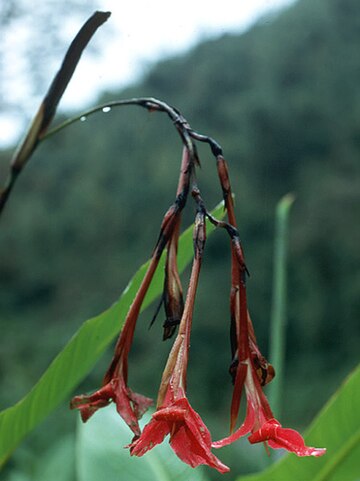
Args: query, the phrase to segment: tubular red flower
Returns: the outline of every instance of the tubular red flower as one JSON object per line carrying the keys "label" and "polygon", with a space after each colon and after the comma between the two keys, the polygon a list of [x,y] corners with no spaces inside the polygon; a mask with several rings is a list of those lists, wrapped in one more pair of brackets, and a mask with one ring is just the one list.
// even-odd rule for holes
{"label": "tubular red flower", "polygon": [[183,157],[177,194],[174,204],[167,211],[162,222],[159,237],[152,255],[150,263],[146,273],[126,317],[123,328],[120,333],[112,360],[103,380],[101,388],[90,395],[75,396],[69,405],[73,409],[79,409],[84,422],[88,420],[99,408],[107,406],[111,402],[115,403],[119,414],[125,421],[137,437],[140,433],[138,421],[152,402],[151,399],[135,393],[127,387],[128,367],[128,357],[132,343],[136,324],[143,301],[153,278],[164,248],[168,245],[170,253],[168,255],[170,270],[168,276],[171,280],[175,277],[178,282],[176,298],[172,305],[174,310],[174,303],[180,303],[179,296],[181,292],[181,287],[177,272],[176,255],[180,223],[180,214],[185,205],[188,194],[190,177],[192,169],[192,164],[188,150],[184,147]]}
{"label": "tubular red flower", "polygon": [[[249,439],[250,443],[265,442],[271,447],[276,449],[283,448],[300,456],[322,456],[327,449],[309,447],[305,446],[304,440],[299,433],[291,429],[283,428],[279,422],[275,419],[262,388],[266,384],[272,380],[275,374],[273,367],[269,364],[261,353],[257,343],[255,334],[247,306],[246,287],[246,277],[247,271],[243,252],[236,229],[236,222],[230,184],[225,160],[220,154],[217,159],[218,174],[222,188],[229,221],[233,230],[227,228],[231,238],[232,262],[232,282],[230,300],[231,322],[231,344],[233,356],[233,361],[230,370],[234,383],[234,387],[231,406],[230,427],[230,436],[213,443],[212,447],[219,448],[229,444],[251,432]],[[245,387],[247,402],[247,412],[243,424],[234,432],[239,411],[242,393]]]}
{"label": "tubular red flower", "polygon": [[158,444],[169,434],[171,447],[181,460],[193,467],[204,464],[216,469],[222,473],[229,471],[228,467],[223,464],[211,451],[211,435],[199,415],[194,411],[185,395],[186,389],[186,377],[193,310],[206,234],[204,212],[199,212],[196,217],[194,232],[194,241],[195,255],[184,309],[178,333],[168,359],[163,375],[159,391],[157,411],[153,414],[152,419],[145,427],[140,437],[136,438],[129,447],[131,455],[141,456]]}
{"label": "tubular red flower", "polygon": [[[248,438],[251,443],[267,442],[270,447],[277,449],[282,448],[295,453],[299,456],[321,456],[327,451],[322,448],[306,447],[302,436],[294,430],[282,428],[281,424],[275,419],[262,388],[274,375],[273,369],[262,355],[257,345],[253,327],[247,309],[245,282],[241,276],[242,269],[239,259],[239,255],[235,252],[232,257],[233,261],[238,262],[238,269],[233,269],[233,283],[236,287],[232,302],[232,310],[236,325],[237,340],[236,357],[236,363],[232,365],[232,372],[235,373],[234,388],[231,407],[231,421],[230,430],[233,432],[238,415],[242,393],[245,387],[247,402],[247,413],[243,424],[231,435],[219,441],[213,442],[212,447],[219,448],[229,444],[249,433],[253,433]],[[240,249],[235,240],[233,249]],[[239,277],[234,276],[234,271]]]}
{"label": "tubular red flower", "polygon": [[140,430],[138,425],[138,421],[153,402],[151,399],[134,392],[126,386],[123,377],[113,378],[109,383],[108,383],[97,391],[90,395],[85,395],[75,396],[72,400],[70,405],[73,410],[75,408],[80,410],[83,422],[86,422],[98,409],[106,406],[112,402],[116,404],[116,410],[128,425],[135,435],[140,435]]}
{"label": "tubular red flower", "polygon": [[276,449],[280,449],[282,448],[295,453],[299,456],[314,456],[316,457],[324,455],[327,449],[319,448],[307,447],[301,435],[295,430],[287,428],[283,428],[277,420],[273,418],[265,422],[259,430],[255,432],[248,438],[251,443],[264,442],[268,442],[269,446]]}
{"label": "tubular red flower", "polygon": [[[106,406],[112,402],[116,404],[116,410],[128,425],[135,435],[140,435],[140,429],[138,421],[147,409],[153,402],[151,399],[133,392],[127,385],[127,361],[133,337],[135,326],[142,300],[142,296],[145,295],[147,289],[140,287],[136,298],[131,307],[115,348],[115,352],[111,363],[104,377],[102,385],[100,389],[89,395],[85,395],[75,396],[70,403],[70,409],[80,409],[83,422],[85,422],[99,409]],[[142,285],[147,284],[155,267],[154,266],[148,270]]]}
{"label": "tubular red flower", "polygon": [[211,451],[211,435],[198,413],[193,410],[184,394],[173,401],[168,400],[163,407],[158,409],[154,414],[150,423],[146,425],[140,437],[129,446],[131,455],[141,456],[158,444],[162,442],[167,435],[170,435],[170,445],[178,457],[193,468],[198,466],[204,464],[216,469],[222,473],[228,472],[229,468],[220,461]]}
{"label": "tubular red flower", "polygon": [[[271,447],[275,449],[285,449],[299,456],[320,456],[326,453],[326,449],[310,447],[306,446],[303,438],[298,432],[292,429],[284,428],[281,425],[274,417],[267,400],[263,392],[259,379],[252,361],[248,359],[246,379],[242,382],[245,386],[247,401],[247,413],[243,424],[231,435],[221,440],[212,443],[213,448],[219,448],[225,446],[234,442],[246,434],[251,433],[248,439],[250,443],[266,442]],[[240,391],[243,391],[241,386]]]}
{"label": "tubular red flower", "polygon": [[137,319],[139,314],[142,303],[151,281],[160,257],[154,254],[144,278],[127,315],[124,325],[117,342],[113,358],[103,380],[102,387],[90,395],[75,396],[70,403],[71,408],[80,410],[83,422],[86,422],[99,408],[107,406],[109,403],[114,402],[118,412],[136,436],[140,434],[140,428],[137,421],[152,403],[152,400],[141,395],[135,393],[129,389],[127,385],[128,363],[128,357],[132,342]]}
{"label": "tubular red flower", "polygon": [[86,422],[94,412],[96,412],[99,408],[107,406],[110,402],[114,402],[120,415],[128,425],[135,435],[140,435],[140,428],[137,421],[152,403],[152,400],[141,395],[135,393],[129,389],[127,385],[128,369],[128,357],[132,343],[136,324],[144,298],[147,292],[159,262],[163,249],[171,236],[176,223],[176,211],[171,207],[165,215],[161,228],[160,235],[147,271],[126,317],[122,331],[120,333],[112,360],[103,380],[101,388],[90,395],[77,396],[72,399],[69,406],[73,409],[75,408],[81,411],[82,420]]}

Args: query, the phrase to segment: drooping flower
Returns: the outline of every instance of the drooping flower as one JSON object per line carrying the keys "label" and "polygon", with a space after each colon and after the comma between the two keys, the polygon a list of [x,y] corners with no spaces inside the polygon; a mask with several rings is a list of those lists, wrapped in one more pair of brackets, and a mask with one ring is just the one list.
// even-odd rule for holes
{"label": "drooping flower", "polygon": [[233,433],[229,436],[212,444],[213,448],[219,448],[234,442],[246,434],[251,433],[248,439],[250,443],[266,442],[271,448],[278,449],[285,449],[299,456],[320,456],[326,453],[326,449],[310,447],[306,446],[303,438],[298,432],[292,429],[283,428],[279,422],[275,419],[265,395],[263,392],[259,377],[251,357],[249,357],[246,361],[239,364],[236,377],[234,391],[234,395],[237,399],[232,401],[239,404],[243,388],[245,387],[247,402],[247,411],[245,419],[242,425]]}
{"label": "drooping flower", "polygon": [[204,464],[214,468],[223,473],[230,470],[211,451],[211,435],[199,415],[191,406],[186,396],[186,378],[190,341],[190,335],[194,304],[205,240],[205,225],[204,212],[198,212],[195,223],[194,236],[195,255],[184,309],[178,333],[171,351],[163,374],[158,396],[157,409],[151,420],[145,427],[140,437],[135,438],[129,447],[131,455],[141,456],[158,444],[162,442],[166,436],[170,434],[170,445],[179,458],[186,463],[193,467]]}
{"label": "drooping flower", "polygon": [[75,396],[71,401],[69,406],[73,409],[80,409],[82,419],[85,423],[98,409],[106,406],[112,402],[116,404],[117,411],[128,425],[135,435],[140,435],[140,429],[138,421],[147,409],[152,403],[151,399],[133,392],[127,385],[128,367],[128,357],[132,342],[136,323],[140,311],[141,305],[156,268],[158,262],[157,258],[153,256],[146,274],[131,306],[116,345],[114,355],[109,367],[103,379],[102,385],[100,389],[89,395],[85,395]]}
{"label": "drooping flower", "polygon": [[184,393],[180,389],[175,397],[172,392],[162,407],[157,410],[153,415],[152,419],[145,427],[140,437],[130,445],[130,452],[132,455],[141,456],[158,444],[162,442],[167,435],[170,435],[170,445],[178,457],[193,468],[198,466],[204,464],[216,469],[222,473],[228,472],[229,468],[220,461],[211,451],[211,436],[209,431],[199,415],[194,411]]}
{"label": "drooping flower", "polygon": [[98,409],[106,406],[112,402],[116,403],[116,409],[119,414],[133,431],[135,435],[140,435],[138,421],[146,411],[153,403],[152,399],[136,393],[126,386],[123,375],[111,379],[108,383],[90,395],[85,395],[75,396],[71,402],[71,409],[80,409],[82,421],[86,422]]}
{"label": "drooping flower", "polygon": [[[193,163],[187,148],[184,147],[180,174],[176,198],[174,203],[167,211],[162,222],[159,236],[148,268],[137,293],[130,307],[116,345],[112,361],[105,375],[100,389],[89,395],[74,396],[70,404],[71,409],[80,409],[82,420],[85,422],[100,408],[114,401],[118,412],[136,436],[140,436],[140,429],[138,421],[152,403],[151,399],[133,392],[127,385],[128,371],[128,357],[131,347],[136,324],[143,301],[150,285],[162,254],[166,246],[168,246],[166,275],[165,280],[165,290],[168,296],[165,300],[170,317],[180,318],[182,313],[182,294],[176,259],[181,216],[189,191],[189,186]],[[172,333],[165,330],[165,336]]]}
{"label": "drooping flower", "polygon": [[[248,310],[246,292],[246,282],[247,270],[241,245],[236,227],[236,222],[230,184],[226,164],[224,159],[220,154],[217,159],[218,173],[222,188],[230,225],[225,226],[231,238],[232,262],[232,282],[230,300],[231,322],[231,342],[233,361],[230,370],[234,383],[234,387],[231,406],[230,427],[230,436],[213,443],[213,447],[218,448],[230,444],[246,434],[251,433],[248,439],[252,443],[265,442],[271,447],[277,449],[282,448],[295,453],[299,456],[322,456],[327,449],[307,447],[301,435],[292,429],[282,428],[281,424],[275,419],[262,388],[266,384],[271,381],[275,374],[274,370],[261,353],[256,341],[254,330]],[[246,393],[247,403],[247,412],[243,424],[234,432],[244,388]]]}
{"label": "drooping flower", "polygon": [[79,409],[84,422],[88,420],[90,416],[100,408],[106,406],[111,402],[115,402],[118,412],[136,436],[140,436],[140,429],[138,421],[146,410],[152,403],[151,399],[135,393],[127,386],[128,368],[128,357],[132,343],[136,324],[144,298],[147,292],[159,262],[161,254],[172,235],[177,221],[177,210],[172,206],[164,216],[159,237],[146,273],[126,317],[123,328],[120,333],[112,360],[103,380],[101,388],[92,394],[79,396],[75,396],[69,405],[73,409]]}

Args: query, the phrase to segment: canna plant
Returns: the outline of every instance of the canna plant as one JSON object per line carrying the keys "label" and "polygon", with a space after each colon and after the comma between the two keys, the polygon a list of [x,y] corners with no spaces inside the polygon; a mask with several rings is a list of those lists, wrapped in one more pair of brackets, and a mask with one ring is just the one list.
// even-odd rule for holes
{"label": "canna plant", "polygon": [[[71,399],[70,408],[79,410],[84,423],[100,409],[114,402],[117,412],[133,433],[127,446],[132,456],[142,456],[169,436],[172,449],[181,460],[192,467],[205,464],[225,474],[230,469],[211,451],[234,442],[250,433],[249,443],[263,443],[268,447],[290,451],[299,456],[322,456],[326,449],[306,446],[299,432],[281,426],[280,422],[275,419],[263,390],[264,386],[272,381],[276,371],[260,352],[247,303],[246,288],[248,272],[238,230],[229,175],[222,148],[213,138],[194,131],[179,110],[156,98],[133,98],[108,103],[90,110],[50,131],[48,129],[62,95],[80,58],[81,53],[97,28],[109,17],[109,13],[97,12],[89,19],[72,43],[62,65],[40,107],[25,139],[13,156],[8,182],[0,193],[0,209],[5,206],[17,177],[40,141],[83,117],[104,109],[121,106],[139,106],[151,112],[162,112],[168,116],[178,133],[182,144],[182,157],[178,185],[174,200],[163,218],[158,239],[143,278],[129,308],[117,341],[113,357],[98,389],[91,394],[77,395]],[[229,380],[234,383],[230,412],[230,435],[214,442],[210,433],[199,415],[190,404],[187,397],[187,371],[190,353],[191,332],[196,295],[206,243],[206,221],[216,228],[224,230],[229,235],[231,255],[230,305],[229,309],[231,364],[229,368]],[[139,315],[164,253],[165,257],[163,291],[160,304],[150,324],[153,324],[163,303],[165,312],[163,340],[175,338],[162,377],[157,396],[156,409],[149,423],[140,431],[139,420],[153,402],[150,398],[134,392],[129,385],[129,356]],[[227,217],[226,221],[217,218],[209,211],[201,195],[197,177],[197,168],[200,164],[197,143],[204,143],[208,145],[214,158]],[[193,231],[193,262],[185,300],[179,273],[178,248],[182,214],[190,196],[194,202],[196,212]],[[237,427],[241,400],[244,390],[247,402],[246,419]]]}

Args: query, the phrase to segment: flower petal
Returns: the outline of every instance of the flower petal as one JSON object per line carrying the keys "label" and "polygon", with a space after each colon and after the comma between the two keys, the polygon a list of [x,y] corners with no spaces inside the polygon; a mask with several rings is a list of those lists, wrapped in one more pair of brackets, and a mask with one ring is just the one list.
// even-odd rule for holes
{"label": "flower petal", "polygon": [[193,467],[203,464],[205,464],[216,469],[222,473],[228,472],[229,468],[220,461],[211,451],[211,437],[210,433],[200,417],[191,407],[186,397],[182,397],[159,409],[154,413],[151,421],[144,429],[140,437],[129,446],[131,455],[141,456],[157,444],[161,443],[166,435],[170,433],[170,445],[178,457],[184,462]]}
{"label": "flower petal", "polygon": [[128,446],[130,450],[131,455],[141,456],[151,449],[156,445],[161,443],[169,432],[169,424],[165,421],[159,421],[153,418],[145,427],[142,433],[139,438],[134,441]]}
{"label": "flower petal", "polygon": [[247,371],[247,364],[240,362],[237,368],[232,399],[230,417],[230,432],[233,432],[235,427],[238,416],[244,383],[246,379]]}
{"label": "flower petal", "polygon": [[138,420],[152,402],[150,399],[132,392],[126,385],[124,379],[119,377],[120,378],[113,378],[110,383],[113,388],[114,395],[113,400],[115,402],[117,411],[136,436],[140,436],[141,431],[138,422]]}
{"label": "flower petal", "polygon": [[244,422],[234,433],[229,436],[218,441],[212,442],[212,447],[216,448],[220,448],[224,446],[228,445],[236,441],[241,437],[249,433],[252,429],[254,425],[255,421],[255,411],[253,405],[248,401],[247,411],[246,416]]}
{"label": "flower petal", "polygon": [[199,441],[203,444],[209,448],[211,447],[211,435],[208,429],[202,420],[199,414],[192,408],[187,399],[185,399],[188,406],[187,411],[186,422],[187,428],[191,431],[194,436],[199,437]]}
{"label": "flower petal", "polygon": [[137,418],[137,419],[141,419],[143,415],[153,403],[152,399],[137,393],[133,392],[131,389],[127,388],[128,397],[132,402],[134,413]]}
{"label": "flower petal", "polygon": [[200,431],[195,435],[185,422],[176,427],[170,438],[170,445],[178,457],[193,468],[198,466],[204,464],[216,469],[221,473],[228,472],[230,469],[219,460],[211,451],[211,444],[207,445],[204,443]]}
{"label": "flower petal", "polygon": [[113,389],[110,383],[109,383],[104,386],[90,395],[81,395],[73,397],[70,403],[70,409],[79,409],[81,416],[83,422],[86,422],[97,410],[110,404],[114,394]]}
{"label": "flower petal", "polygon": [[76,396],[71,400],[70,409],[80,409],[82,419],[84,423],[99,409],[108,405],[112,402],[115,402],[117,411],[137,437],[140,435],[140,429],[137,421],[152,403],[151,399],[133,392],[127,387],[123,378],[118,377],[113,379],[91,395],[84,395]]}
{"label": "flower petal", "polygon": [[168,407],[161,408],[153,414],[153,418],[160,421],[166,421],[171,423],[178,422],[183,422],[184,419],[186,414],[186,409],[185,409],[181,406],[179,406],[174,403],[175,404]]}
{"label": "flower petal", "polygon": [[249,438],[250,443],[254,443],[268,441],[270,447],[277,449],[281,449],[282,448],[294,453],[299,456],[320,456],[326,453],[326,449],[322,448],[315,448],[306,446],[303,437],[295,430],[282,427],[276,419],[270,419],[262,425],[260,429],[252,434]]}

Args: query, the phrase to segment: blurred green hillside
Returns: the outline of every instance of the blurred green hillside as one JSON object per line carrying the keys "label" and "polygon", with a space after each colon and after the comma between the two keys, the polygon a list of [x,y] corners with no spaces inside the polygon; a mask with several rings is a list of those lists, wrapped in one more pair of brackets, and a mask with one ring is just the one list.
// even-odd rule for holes
{"label": "blurred green hillside", "polygon": [[[184,55],[167,60],[151,68],[143,80],[125,91],[105,93],[99,102],[134,96],[154,96],[178,107],[196,130],[216,138],[222,146],[230,168],[242,240],[250,272],[249,303],[260,345],[266,354],[271,300],[274,209],[281,196],[290,191],[296,195],[290,229],[287,352],[283,421],[304,427],[358,360],[360,333],[359,323],[360,259],[360,4],[358,0],[302,0],[269,22],[260,22],[243,35],[229,35],[203,43]],[[0,277],[1,341],[0,346],[1,408],[11,405],[27,392],[82,321],[108,307],[125,287],[130,276],[151,254],[164,212],[174,199],[181,148],[176,132],[165,116],[132,107],[119,109],[81,121],[43,143],[22,174],[2,218],[0,230],[1,273]],[[190,363],[189,394],[196,409],[213,419],[214,431],[227,419],[232,386],[227,371],[230,360],[228,333],[229,259],[228,240],[220,231],[209,238],[198,296]],[[154,307],[143,315],[137,332],[130,375],[137,390],[153,397],[170,344],[161,342],[161,319],[148,331]],[[200,148],[202,167],[198,174],[200,186],[209,208],[221,199],[214,162],[206,148]],[[96,387],[111,353],[78,391]],[[53,436],[72,423],[76,414],[65,412],[63,425],[53,429]],[[11,153],[0,152],[2,178],[6,171]],[[190,201],[188,221],[192,218],[193,208]]]}

